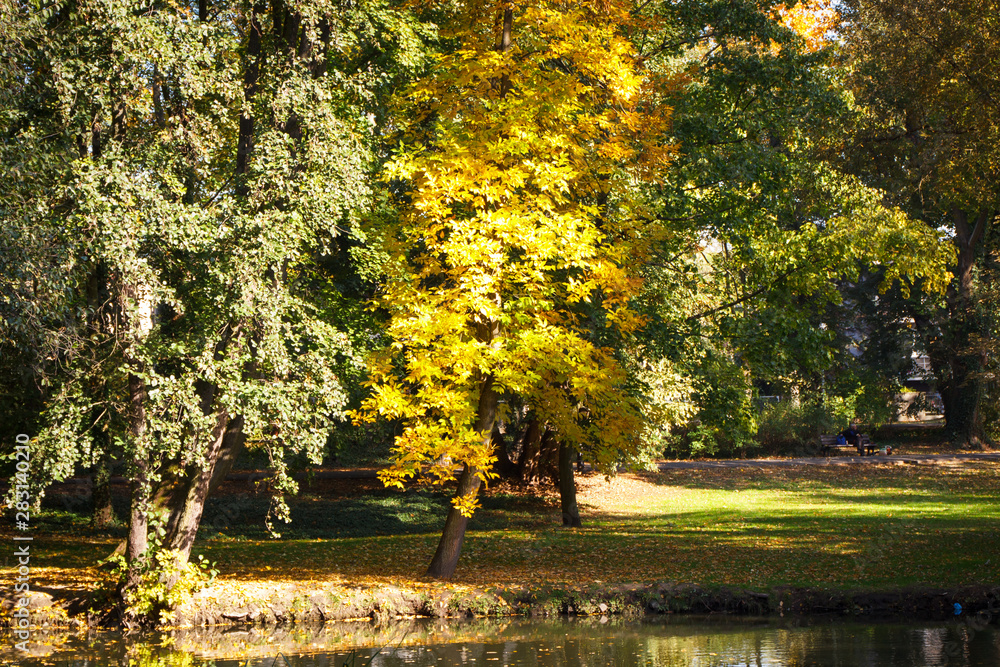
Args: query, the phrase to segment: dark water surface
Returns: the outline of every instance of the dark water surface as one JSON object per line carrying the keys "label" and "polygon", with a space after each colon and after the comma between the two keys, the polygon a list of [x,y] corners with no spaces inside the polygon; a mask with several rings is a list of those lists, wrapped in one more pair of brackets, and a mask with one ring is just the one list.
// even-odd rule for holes
{"label": "dark water surface", "polygon": [[965,618],[948,623],[848,622],[829,620],[671,617],[631,620],[587,618],[552,620],[473,620],[461,622],[421,621],[388,624],[348,623],[268,629],[189,630],[125,637],[119,633],[95,633],[75,635],[34,634],[31,655],[14,652],[7,635],[0,656],[5,664],[68,667],[132,666],[137,667],[240,667],[335,667],[370,664],[384,667],[465,665],[554,667],[655,666],[815,666],[876,667],[950,666],[1000,667],[1000,633],[996,625]]}

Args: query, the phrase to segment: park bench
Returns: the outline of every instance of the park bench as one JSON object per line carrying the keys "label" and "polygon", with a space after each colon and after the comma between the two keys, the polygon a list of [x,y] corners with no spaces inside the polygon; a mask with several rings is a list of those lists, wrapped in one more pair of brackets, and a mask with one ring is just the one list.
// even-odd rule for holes
{"label": "park bench", "polygon": [[856,450],[861,456],[874,454],[877,448],[868,435],[862,433],[858,445],[847,443],[840,444],[837,442],[838,436],[834,435],[823,434],[819,436],[820,450],[821,454],[826,455],[832,450],[844,448]]}

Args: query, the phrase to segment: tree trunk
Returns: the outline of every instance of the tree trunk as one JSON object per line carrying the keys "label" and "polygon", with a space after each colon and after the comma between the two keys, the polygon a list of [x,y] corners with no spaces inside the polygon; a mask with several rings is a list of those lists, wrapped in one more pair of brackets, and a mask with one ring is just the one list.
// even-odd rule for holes
{"label": "tree trunk", "polygon": [[206,452],[207,468],[191,467],[172,476],[176,481],[168,486],[161,486],[154,495],[153,504],[156,508],[166,510],[169,515],[165,525],[164,546],[179,551],[177,563],[181,565],[187,563],[199,528],[207,500],[224,480],[244,446],[243,419],[240,415],[232,419],[226,419],[227,412],[223,411],[217,415],[217,427],[213,430],[212,443]]}
{"label": "tree trunk", "polygon": [[[450,579],[456,569],[469,517],[465,516],[454,505],[449,509],[444,529],[435,554],[426,575],[438,579]],[[498,396],[493,389],[493,378],[490,374],[482,383],[477,413],[476,429],[482,435],[484,448],[492,445],[492,436]],[[460,476],[455,498],[470,501],[474,500],[481,484],[479,472],[474,466],[467,465]]]}
{"label": "tree trunk", "polygon": [[528,469],[536,464],[532,463],[538,458],[541,447],[542,432],[541,427],[533,413],[528,419],[521,437],[521,447],[517,463],[518,475],[523,483],[529,475]]}
{"label": "tree trunk", "polygon": [[[125,552],[127,567],[125,580],[120,591],[121,599],[127,603],[132,594],[140,588],[148,540],[148,515],[149,505],[148,462],[144,456],[138,455],[133,458],[133,478],[131,482],[131,505],[129,531]],[[135,447],[141,451],[146,428],[145,405],[145,390],[144,381],[135,374],[130,374],[128,378],[130,428]],[[123,616],[123,622],[128,626],[133,625],[137,620],[126,607]]]}
{"label": "tree trunk", "polygon": [[955,226],[954,242],[957,252],[957,263],[954,273],[955,277],[948,295],[948,318],[946,334],[931,353],[940,382],[939,387],[945,410],[946,431],[950,439],[961,445],[982,448],[987,440],[980,407],[984,391],[983,383],[976,375],[982,368],[982,360],[970,351],[973,337],[981,328],[980,315],[976,312],[974,270],[982,242],[996,215],[994,211],[985,209],[976,212],[975,220],[970,222],[968,213],[960,209],[953,209],[950,213]]}
{"label": "tree trunk", "polygon": [[[469,517],[464,515],[453,505],[449,510],[440,542],[427,572],[428,576],[440,579],[449,579],[456,569]],[[494,376],[490,373],[481,378],[475,430],[480,434],[482,447],[488,451],[493,451],[493,432],[496,419],[498,396],[494,389]],[[466,464],[459,481],[455,499],[470,504],[474,501],[481,483],[480,472],[475,466]],[[481,319],[475,324],[477,340],[492,345],[500,335],[499,322]],[[504,53],[510,49],[513,14],[513,9],[509,7],[502,11],[503,22],[496,49]],[[510,85],[505,74],[501,83],[501,98],[505,96]],[[500,300],[499,295],[495,295],[498,305]]]}
{"label": "tree trunk", "polygon": [[980,360],[966,350],[972,343],[969,330],[973,325],[959,317],[950,321],[947,340],[932,347],[931,356],[935,372],[939,379],[939,390],[943,403],[947,438],[961,446],[982,447],[986,439],[980,406],[984,391],[983,381],[976,375],[981,369]]}
{"label": "tree trunk", "polygon": [[[941,394],[945,409],[946,433],[950,440],[962,446],[984,449],[987,440],[984,425],[981,414],[980,405],[983,394],[982,382],[970,379],[966,376],[965,382],[960,385],[948,387],[948,391]],[[949,399],[943,399],[946,392]]]}
{"label": "tree trunk", "polygon": [[176,562],[179,567],[186,564],[190,555],[208,496],[214,468],[221,452],[229,414],[224,410],[217,415],[216,426],[212,431],[210,444],[205,454],[208,465],[204,468],[191,467],[178,486],[178,490],[172,496],[174,504],[168,508],[170,512],[163,543],[167,548],[178,551]]}
{"label": "tree trunk", "polygon": [[581,527],[582,525],[577,504],[574,471],[575,448],[562,441],[559,445],[559,484],[562,515],[562,526],[567,527]]}
{"label": "tree trunk", "polygon": [[97,461],[93,477],[92,499],[93,507],[91,522],[93,528],[105,528],[113,523],[115,519],[114,509],[112,504],[111,479],[113,460],[105,442],[102,446],[102,452]]}
{"label": "tree trunk", "polygon": [[[267,4],[259,1],[254,3],[251,13],[243,83],[245,100],[249,103],[255,96],[259,88],[258,82],[263,65],[262,36],[262,28],[259,17],[267,12]],[[250,193],[245,178],[249,169],[250,157],[252,152],[255,127],[255,116],[243,113],[239,121],[235,171],[238,178],[236,188],[237,192],[245,197]]]}
{"label": "tree trunk", "polygon": [[[116,285],[114,302],[115,315],[128,342],[124,352],[124,358],[130,370],[127,379],[128,398],[127,419],[129,427],[132,478],[131,483],[131,501],[129,531],[125,553],[127,566],[125,580],[120,591],[121,599],[127,603],[122,620],[128,627],[138,621],[129,608],[129,600],[142,583],[142,576],[147,567],[147,555],[150,502],[150,470],[151,462],[148,458],[146,401],[148,392],[141,374],[145,363],[133,354],[140,341],[145,338],[153,328],[153,310],[147,296],[141,286],[133,284],[123,284],[119,278],[108,282]],[[140,306],[131,314],[125,304],[134,299]]]}
{"label": "tree trunk", "polygon": [[558,445],[551,431],[532,416],[527,426],[520,457],[518,463],[518,472],[521,483],[525,484],[536,485],[544,483],[549,480],[555,480],[558,476]]}
{"label": "tree trunk", "polygon": [[[425,575],[437,579],[450,579],[454,573],[459,559],[469,518],[461,513],[458,509],[453,506],[449,509],[442,535],[434,556]],[[461,474],[455,498],[474,498],[478,492],[481,482],[476,469],[472,466],[467,466]]]}
{"label": "tree trunk", "polygon": [[501,432],[499,422],[494,427],[492,437],[494,448],[494,454],[497,460],[494,466],[494,472],[502,479],[510,480],[517,477],[518,473],[518,468],[511,460],[506,436]]}
{"label": "tree trunk", "polygon": [[208,491],[209,496],[219,487],[231,470],[233,465],[245,448],[246,437],[243,431],[244,419],[242,415],[238,415],[229,421],[223,438],[222,447],[213,469],[212,476]]}

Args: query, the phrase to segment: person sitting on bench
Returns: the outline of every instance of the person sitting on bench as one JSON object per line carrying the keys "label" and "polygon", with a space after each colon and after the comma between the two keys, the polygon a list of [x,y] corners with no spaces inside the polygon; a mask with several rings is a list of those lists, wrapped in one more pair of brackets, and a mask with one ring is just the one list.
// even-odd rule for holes
{"label": "person sitting on bench", "polygon": [[840,433],[848,443],[853,445],[859,449],[859,452],[862,451],[860,446],[862,435],[857,429],[857,423],[851,423],[849,427]]}
{"label": "person sitting on bench", "polygon": [[849,427],[840,433],[846,440],[849,444],[858,445],[861,435],[861,433],[857,430],[857,426],[855,423],[851,423]]}

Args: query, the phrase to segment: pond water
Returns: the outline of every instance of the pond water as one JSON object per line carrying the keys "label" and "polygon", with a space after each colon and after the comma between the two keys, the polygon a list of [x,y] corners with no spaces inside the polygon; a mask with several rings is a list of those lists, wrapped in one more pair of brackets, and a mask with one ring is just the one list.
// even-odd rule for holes
{"label": "pond water", "polygon": [[461,622],[416,621],[393,624],[347,623],[263,629],[190,630],[125,637],[119,633],[95,633],[72,635],[34,634],[31,654],[15,653],[7,636],[0,657],[4,664],[65,667],[210,667],[333,667],[370,665],[383,667],[459,665],[557,667],[794,666],[897,667],[995,667],[1000,665],[1000,634],[996,625],[971,622],[931,623],[851,622],[794,619],[712,618],[672,617],[631,620],[587,618],[548,620],[473,620]]}

